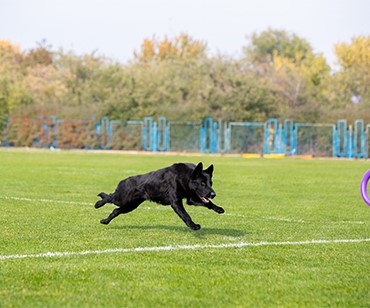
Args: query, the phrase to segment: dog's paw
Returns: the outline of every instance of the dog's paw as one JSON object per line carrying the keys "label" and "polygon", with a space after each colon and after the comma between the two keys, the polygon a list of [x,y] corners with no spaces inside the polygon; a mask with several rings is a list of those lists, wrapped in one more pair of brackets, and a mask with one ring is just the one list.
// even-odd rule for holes
{"label": "dog's paw", "polygon": [[108,195],[106,193],[102,192],[97,195],[97,196],[101,198],[102,199],[106,198]]}
{"label": "dog's paw", "polygon": [[201,226],[199,224],[195,224],[189,227],[191,228],[191,229],[196,231],[197,230],[201,229]]}
{"label": "dog's paw", "polygon": [[109,225],[109,221],[107,219],[103,218],[104,219],[101,219],[100,223],[103,224],[107,225],[108,223]]}
{"label": "dog's paw", "polygon": [[94,206],[96,209],[97,209],[103,206],[104,205],[104,201],[103,203],[101,199],[100,201],[97,201]]}
{"label": "dog's paw", "polygon": [[214,209],[216,213],[217,212],[219,214],[221,214],[225,212],[223,208],[219,207],[218,207]]}

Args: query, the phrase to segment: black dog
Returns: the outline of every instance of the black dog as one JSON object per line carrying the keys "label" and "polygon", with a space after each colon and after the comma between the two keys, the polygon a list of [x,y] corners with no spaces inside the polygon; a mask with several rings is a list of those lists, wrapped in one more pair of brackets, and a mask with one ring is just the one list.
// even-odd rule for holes
{"label": "black dog", "polygon": [[101,224],[109,224],[111,220],[121,214],[130,212],[137,208],[143,201],[148,200],[159,203],[163,205],[170,205],[173,209],[189,228],[195,230],[199,230],[202,226],[194,223],[189,215],[184,208],[182,203],[182,199],[186,198],[188,205],[204,206],[218,213],[224,213],[224,209],[212,203],[210,199],[214,198],[216,194],[212,187],[213,164],[204,170],[201,162],[196,166],[192,164],[178,163],[166,168],[141,175],[133,176],[123,180],[119,183],[115,192],[111,194],[101,193],[97,195],[103,199],[95,203],[95,208],[99,208],[103,206],[107,203],[112,203],[118,206],[107,218],[101,220]]}

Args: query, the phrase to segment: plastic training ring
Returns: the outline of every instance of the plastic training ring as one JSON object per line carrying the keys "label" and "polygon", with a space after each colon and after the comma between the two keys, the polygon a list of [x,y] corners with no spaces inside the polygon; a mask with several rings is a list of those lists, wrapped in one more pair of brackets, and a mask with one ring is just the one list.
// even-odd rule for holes
{"label": "plastic training ring", "polygon": [[367,184],[369,180],[370,176],[370,170],[368,170],[364,175],[362,180],[361,183],[360,187],[361,195],[365,203],[369,206],[370,206],[370,197],[368,196],[367,189]]}

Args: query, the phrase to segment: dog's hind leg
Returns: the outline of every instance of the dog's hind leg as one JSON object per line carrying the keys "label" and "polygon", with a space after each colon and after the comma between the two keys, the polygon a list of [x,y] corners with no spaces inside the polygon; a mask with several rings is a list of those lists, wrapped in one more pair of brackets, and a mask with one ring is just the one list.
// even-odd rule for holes
{"label": "dog's hind leg", "polygon": [[100,223],[101,222],[103,224],[109,224],[111,220],[118,216],[119,215],[123,213],[123,209],[121,208],[117,208],[115,209],[114,209],[110,215],[106,218],[101,219]]}
{"label": "dog's hind leg", "polygon": [[107,203],[111,203],[113,199],[113,194],[109,194],[109,195],[103,192],[101,192],[101,193],[97,195],[103,199],[98,201],[97,201],[95,205],[95,208],[99,208],[103,206]]}
{"label": "dog's hind leg", "polygon": [[138,207],[145,199],[139,199],[137,200],[131,201],[130,203],[126,204],[115,209],[112,212],[107,218],[103,218],[100,222],[103,224],[109,224],[111,220],[112,220],[116,217],[121,214],[124,214],[132,211]]}

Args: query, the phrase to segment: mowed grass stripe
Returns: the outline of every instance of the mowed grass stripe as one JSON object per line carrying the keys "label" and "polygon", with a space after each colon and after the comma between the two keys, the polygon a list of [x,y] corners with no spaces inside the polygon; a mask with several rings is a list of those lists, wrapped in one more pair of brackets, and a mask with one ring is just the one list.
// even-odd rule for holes
{"label": "mowed grass stripe", "polygon": [[0,260],[18,259],[35,258],[44,258],[63,257],[76,256],[89,255],[113,253],[123,253],[146,252],[172,251],[185,250],[214,249],[237,248],[268,246],[306,245],[315,244],[327,244],[350,243],[358,243],[369,242],[370,238],[366,238],[362,239],[345,239],[323,240],[318,240],[298,241],[294,242],[290,241],[284,242],[269,242],[247,243],[242,242],[238,243],[210,245],[183,245],[169,246],[149,247],[121,248],[89,251],[73,252],[51,252],[36,254],[32,254],[0,256]]}

